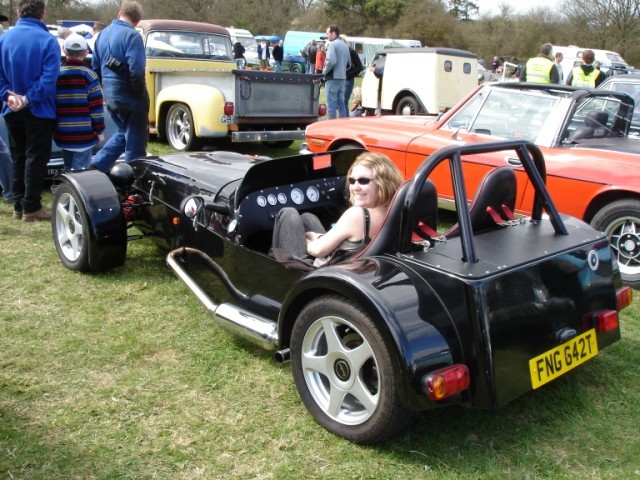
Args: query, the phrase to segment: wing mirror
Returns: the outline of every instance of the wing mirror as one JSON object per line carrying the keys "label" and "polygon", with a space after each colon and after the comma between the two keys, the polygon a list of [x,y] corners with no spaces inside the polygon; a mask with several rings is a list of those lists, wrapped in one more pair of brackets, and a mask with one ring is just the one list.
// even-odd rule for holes
{"label": "wing mirror", "polygon": [[204,198],[197,196],[192,196],[186,198],[183,202],[181,210],[187,218],[192,219],[196,217],[203,209],[205,207],[219,213],[226,215],[231,215],[231,208],[226,204],[211,202],[206,202]]}

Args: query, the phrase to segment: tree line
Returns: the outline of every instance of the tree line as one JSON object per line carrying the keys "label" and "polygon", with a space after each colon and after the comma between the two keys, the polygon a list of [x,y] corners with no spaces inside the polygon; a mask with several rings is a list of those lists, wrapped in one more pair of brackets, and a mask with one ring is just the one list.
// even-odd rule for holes
{"label": "tree line", "polygon": [[[473,52],[490,63],[494,55],[510,61],[523,61],[537,54],[540,44],[548,42],[558,45],[572,45],[618,51],[631,65],[640,65],[640,0],[561,0],[554,10],[535,6],[525,13],[516,13],[512,7],[503,4],[497,14],[488,15],[478,11],[478,6],[471,0],[174,0],[139,0],[143,6],[146,18],[165,18],[202,21],[249,30],[255,35],[284,35],[289,30],[324,31],[329,24],[337,24],[347,35],[416,39],[426,46],[459,48]],[[107,23],[117,15],[119,0],[48,0],[46,23],[53,23],[65,19],[99,20]],[[17,4],[17,0],[2,0],[2,14]]]}

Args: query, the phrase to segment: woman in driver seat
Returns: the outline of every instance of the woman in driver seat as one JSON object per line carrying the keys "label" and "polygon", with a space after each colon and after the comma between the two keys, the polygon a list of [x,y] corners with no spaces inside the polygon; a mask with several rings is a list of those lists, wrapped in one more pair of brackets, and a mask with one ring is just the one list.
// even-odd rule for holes
{"label": "woman in driver seat", "polygon": [[397,167],[385,154],[366,152],[358,156],[348,172],[347,179],[349,186],[349,200],[351,207],[346,210],[330,230],[326,231],[318,217],[308,211],[300,215],[296,209],[289,207],[281,209],[276,217],[273,235],[274,255],[278,260],[283,251],[288,252],[295,258],[315,267],[321,266],[338,254],[355,255],[367,245],[381,227],[391,200],[404,179]]}

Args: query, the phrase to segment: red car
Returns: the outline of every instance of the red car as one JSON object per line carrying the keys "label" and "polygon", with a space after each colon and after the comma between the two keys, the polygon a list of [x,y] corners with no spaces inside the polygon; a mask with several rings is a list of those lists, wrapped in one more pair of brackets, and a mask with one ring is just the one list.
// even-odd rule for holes
{"label": "red car", "polygon": [[[633,99],[623,93],[563,86],[522,83],[482,84],[455,107],[439,117],[409,116],[363,117],[318,122],[306,128],[306,149],[317,152],[356,147],[388,154],[409,179],[426,156],[445,146],[501,140],[528,140],[540,147],[546,161],[546,183],[560,212],[580,218],[607,234],[618,262],[623,280],[634,288],[640,288],[640,140],[628,137],[634,106]],[[473,193],[486,171],[501,165],[511,165],[518,179],[516,213],[531,214],[533,189],[517,156],[502,152],[463,158],[463,169],[468,191]],[[441,167],[435,178],[442,207],[452,207],[453,192],[450,172]]]}

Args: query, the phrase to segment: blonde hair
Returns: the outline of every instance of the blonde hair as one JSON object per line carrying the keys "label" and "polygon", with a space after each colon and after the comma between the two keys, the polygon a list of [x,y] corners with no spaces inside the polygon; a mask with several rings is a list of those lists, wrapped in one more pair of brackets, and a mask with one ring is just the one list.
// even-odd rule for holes
{"label": "blonde hair", "polygon": [[[388,205],[397,190],[404,181],[404,177],[396,165],[392,162],[390,158],[384,154],[375,152],[364,152],[358,156],[350,168],[347,177],[350,177],[354,168],[359,165],[371,169],[373,176],[372,181],[378,186],[378,204],[384,206]],[[353,195],[350,194],[350,204],[354,203]]]}

